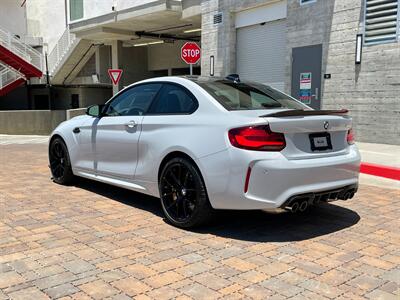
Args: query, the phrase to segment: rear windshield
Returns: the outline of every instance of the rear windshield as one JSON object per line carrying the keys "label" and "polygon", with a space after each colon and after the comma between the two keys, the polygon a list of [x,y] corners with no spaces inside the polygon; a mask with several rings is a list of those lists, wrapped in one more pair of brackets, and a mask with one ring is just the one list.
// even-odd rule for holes
{"label": "rear windshield", "polygon": [[208,82],[196,82],[202,87],[222,105],[228,110],[260,110],[281,108],[305,110],[309,108],[293,98],[265,85],[256,83],[242,83],[240,82],[236,83],[228,80],[218,80],[220,81]]}

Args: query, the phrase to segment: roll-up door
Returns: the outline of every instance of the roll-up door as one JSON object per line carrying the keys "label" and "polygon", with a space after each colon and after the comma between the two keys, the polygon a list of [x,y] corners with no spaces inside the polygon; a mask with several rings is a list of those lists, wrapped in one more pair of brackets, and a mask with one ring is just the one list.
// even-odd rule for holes
{"label": "roll-up door", "polygon": [[258,24],[244,27],[237,29],[237,71],[242,80],[251,80],[267,84],[284,91],[285,79],[286,55],[287,50],[286,35],[286,19],[269,22],[267,22],[263,25]]}

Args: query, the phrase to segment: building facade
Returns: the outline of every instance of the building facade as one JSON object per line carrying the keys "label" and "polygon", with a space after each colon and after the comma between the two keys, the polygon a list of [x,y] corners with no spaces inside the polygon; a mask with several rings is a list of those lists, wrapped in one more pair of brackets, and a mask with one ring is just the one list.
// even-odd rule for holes
{"label": "building facade", "polygon": [[[173,0],[54,0],[49,3],[27,0],[25,13],[27,21],[25,31],[29,35],[43,38],[43,48],[47,51],[51,88],[49,109],[68,109],[103,102],[124,86],[142,79],[158,76],[189,74],[189,67],[180,59],[180,49],[186,41],[196,41],[202,48],[201,62],[193,68],[196,75],[222,77],[235,72],[244,80],[253,80],[268,84],[284,91],[316,109],[349,109],[354,121],[354,127],[359,141],[395,144],[400,144],[400,6],[398,0],[186,0],[179,1]],[[107,71],[110,67],[124,70],[119,86],[112,86]],[[29,94],[31,98],[44,92],[45,86],[31,86]],[[0,109],[11,109],[10,100],[0,98]],[[15,108],[36,108],[18,104],[13,97]],[[51,28],[45,25],[51,23],[50,19],[57,20]]]}

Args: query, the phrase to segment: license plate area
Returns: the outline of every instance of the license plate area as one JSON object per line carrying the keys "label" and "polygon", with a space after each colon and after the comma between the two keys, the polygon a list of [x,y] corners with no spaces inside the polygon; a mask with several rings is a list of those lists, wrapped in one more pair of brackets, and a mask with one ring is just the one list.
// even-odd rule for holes
{"label": "license plate area", "polygon": [[323,133],[314,133],[309,135],[310,142],[312,151],[319,151],[332,150],[332,146],[330,133],[325,132]]}

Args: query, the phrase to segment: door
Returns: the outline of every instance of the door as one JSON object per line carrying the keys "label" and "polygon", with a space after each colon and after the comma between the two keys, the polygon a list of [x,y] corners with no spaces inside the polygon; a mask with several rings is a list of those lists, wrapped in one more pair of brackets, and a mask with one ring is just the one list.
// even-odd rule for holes
{"label": "door", "polygon": [[286,75],[286,67],[287,43],[286,39],[287,25],[286,19],[243,27],[237,29],[237,50],[236,54],[237,68],[237,72],[241,79],[254,81],[270,85],[280,90],[284,90]]}
{"label": "door", "polygon": [[143,116],[149,108],[154,97],[160,88],[162,84],[155,83],[135,86],[124,91],[108,102],[104,109],[104,115],[100,118],[94,118],[81,129],[81,138],[80,142],[83,148],[87,150],[86,160],[81,163],[86,167],[91,167],[94,174],[106,176],[129,179],[133,179],[138,157],[138,143],[140,135]]}
{"label": "door", "polygon": [[299,100],[303,103],[310,106],[315,109],[321,109],[321,77],[322,55],[322,44],[295,48],[292,49],[292,68],[291,91],[292,96]]}

